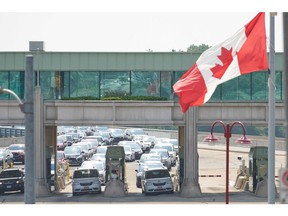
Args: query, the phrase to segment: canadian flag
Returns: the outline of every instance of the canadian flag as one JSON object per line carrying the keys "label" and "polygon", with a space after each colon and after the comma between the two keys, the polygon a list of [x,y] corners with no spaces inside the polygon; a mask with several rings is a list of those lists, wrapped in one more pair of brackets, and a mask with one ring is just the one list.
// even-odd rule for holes
{"label": "canadian flag", "polygon": [[262,70],[268,69],[266,45],[265,18],[265,12],[260,12],[246,25],[242,28],[233,36],[218,45],[214,46],[203,52],[196,62],[173,86],[173,90],[179,97],[179,103],[181,106],[182,112],[186,112],[190,106],[201,106],[209,100],[218,85],[241,75]]}

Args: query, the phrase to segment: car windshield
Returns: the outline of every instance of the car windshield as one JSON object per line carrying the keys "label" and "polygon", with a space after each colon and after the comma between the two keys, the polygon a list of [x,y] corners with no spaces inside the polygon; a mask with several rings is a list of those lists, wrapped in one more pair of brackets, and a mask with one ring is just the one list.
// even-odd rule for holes
{"label": "car windshield", "polygon": [[96,153],[98,154],[93,154],[92,158],[90,159],[93,160],[105,160],[105,154],[100,154]]}
{"label": "car windshield", "polygon": [[99,174],[97,170],[95,169],[85,169],[81,170],[75,170],[74,172],[74,176],[72,177],[77,178],[86,178],[95,177],[99,177]]}
{"label": "car windshield", "polygon": [[88,145],[87,144],[83,145],[85,144],[81,144],[77,145],[73,145],[75,146],[79,146],[79,149],[80,147],[83,151],[84,150],[88,151],[89,149]]}
{"label": "car windshield", "polygon": [[123,130],[119,129],[114,129],[110,131],[112,135],[113,134],[116,135],[116,134],[119,135],[123,135],[124,134]]}
{"label": "car windshield", "polygon": [[107,149],[107,147],[103,147],[102,149],[102,147],[98,147],[97,149],[97,153],[106,153]]}
{"label": "car windshield", "polygon": [[97,162],[95,163],[91,163],[91,161],[84,161],[81,166],[82,167],[89,168],[87,167],[93,168],[93,167],[97,169],[99,171],[104,169],[103,163],[102,162],[98,163]]}
{"label": "car windshield", "polygon": [[142,155],[140,159],[140,163],[142,163],[146,161],[160,161],[161,160],[161,156],[160,155],[156,155],[155,153],[155,155],[149,154],[145,155],[147,154],[143,155]]}
{"label": "car windshield", "polygon": [[158,145],[160,146],[156,145],[155,144],[154,149],[165,149],[169,151],[173,151],[173,147],[169,145]]}
{"label": "car windshield", "polygon": [[21,177],[21,171],[17,170],[5,170],[7,171],[2,171],[0,174],[0,178],[8,178]]}
{"label": "car windshield", "polygon": [[126,152],[127,151],[131,151],[131,147],[129,146],[124,146],[124,151]]}
{"label": "car windshield", "polygon": [[147,136],[143,138],[143,141],[147,142],[151,142],[155,141],[155,138],[151,137],[147,137]]}
{"label": "car windshield", "polygon": [[136,143],[131,143],[126,145],[129,145],[132,149],[133,150],[137,149],[137,150],[141,149],[141,145]]}
{"label": "car windshield", "polygon": [[141,129],[133,129],[135,130],[131,130],[131,134],[137,135],[135,134],[140,135],[145,135],[145,132]]}
{"label": "car windshield", "polygon": [[81,149],[77,147],[66,147],[64,151],[66,155],[67,154],[80,154],[81,153]]}
{"label": "car windshield", "polygon": [[25,148],[25,146],[23,145],[13,145],[9,146],[9,149],[12,150],[24,150]]}
{"label": "car windshield", "polygon": [[[156,151],[157,150],[153,151],[154,152],[152,153],[156,153],[156,154],[161,156],[162,157],[169,157],[169,155],[167,151],[165,149],[164,151],[160,150]],[[152,151],[150,152],[151,154],[152,152]]]}
{"label": "car windshield", "polygon": [[153,170],[149,171],[146,171],[145,176],[146,179],[159,178],[171,177],[170,176],[170,175],[168,171],[169,170]]}
{"label": "car windshield", "polygon": [[163,167],[163,165],[160,161],[160,163],[144,163],[144,164],[140,166],[139,171],[141,172],[146,169],[149,168],[159,168]]}

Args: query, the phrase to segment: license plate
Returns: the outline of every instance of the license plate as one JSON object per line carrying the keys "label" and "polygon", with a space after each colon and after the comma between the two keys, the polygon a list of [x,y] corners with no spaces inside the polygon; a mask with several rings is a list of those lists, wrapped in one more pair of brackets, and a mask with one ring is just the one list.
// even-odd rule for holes
{"label": "license plate", "polygon": [[162,189],[162,186],[159,186],[156,188],[161,189]]}
{"label": "license plate", "polygon": [[88,186],[84,186],[84,189],[87,190],[90,188]]}
{"label": "license plate", "polygon": [[6,185],[6,188],[12,188],[12,186],[10,185]]}

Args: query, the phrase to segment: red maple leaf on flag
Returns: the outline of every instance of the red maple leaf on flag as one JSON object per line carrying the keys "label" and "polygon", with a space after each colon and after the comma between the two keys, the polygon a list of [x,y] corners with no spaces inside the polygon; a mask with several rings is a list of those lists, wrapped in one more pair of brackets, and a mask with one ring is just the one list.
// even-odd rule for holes
{"label": "red maple leaf on flag", "polygon": [[233,59],[232,54],[232,48],[229,50],[223,47],[221,47],[221,55],[218,56],[223,65],[217,64],[212,68],[211,67],[212,74],[213,72],[213,77],[220,79],[221,79],[227,69],[231,63]]}

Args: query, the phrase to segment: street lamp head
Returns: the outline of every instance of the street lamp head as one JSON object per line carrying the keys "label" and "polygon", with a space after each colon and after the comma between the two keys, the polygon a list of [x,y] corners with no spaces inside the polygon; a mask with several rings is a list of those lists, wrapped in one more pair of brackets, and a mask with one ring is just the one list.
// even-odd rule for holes
{"label": "street lamp head", "polygon": [[204,142],[208,142],[211,143],[212,141],[212,143],[220,141],[218,140],[220,139],[216,137],[212,134],[209,135],[203,139]]}
{"label": "street lamp head", "polygon": [[242,144],[250,144],[253,142],[249,139],[244,135],[244,136],[236,140],[237,143]]}

